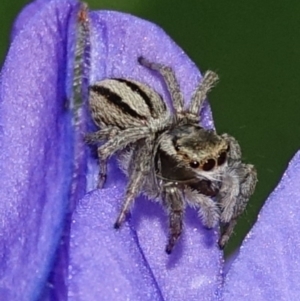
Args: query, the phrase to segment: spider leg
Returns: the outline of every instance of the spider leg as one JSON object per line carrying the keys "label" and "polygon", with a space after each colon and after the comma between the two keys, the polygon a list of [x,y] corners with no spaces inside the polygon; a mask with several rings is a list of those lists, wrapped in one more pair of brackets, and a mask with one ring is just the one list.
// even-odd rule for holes
{"label": "spider leg", "polygon": [[[98,155],[99,159],[99,165],[98,182],[97,187],[98,189],[102,189],[106,181],[107,177],[107,159],[102,159],[101,161],[99,154]],[[99,153],[99,149],[98,147],[98,154]]]}
{"label": "spider leg", "polygon": [[241,155],[242,157],[240,145],[239,144],[235,138],[225,133],[220,136],[223,138],[227,141],[229,148],[229,155],[228,153],[229,160],[241,160]]}
{"label": "spider leg", "polygon": [[235,169],[232,169],[223,177],[222,181],[222,185],[217,196],[219,207],[220,205],[221,211],[221,222],[227,223],[232,219],[233,215],[234,209],[238,200],[238,198],[240,191],[240,180],[237,175],[235,171]]}
{"label": "spider leg", "polygon": [[85,137],[85,142],[89,144],[93,144],[97,143],[101,141],[110,139],[116,136],[120,131],[121,130],[117,127],[107,127],[95,132],[86,134]]}
{"label": "spider leg", "polygon": [[235,218],[233,219],[231,219],[230,222],[227,223],[223,225],[221,225],[221,233],[220,238],[218,242],[219,247],[220,249],[224,249],[224,248],[232,234],[235,226],[237,222],[237,219]]}
{"label": "spider leg", "polygon": [[254,166],[250,164],[241,164],[239,172],[240,176],[242,180],[240,186],[240,192],[238,200],[234,209],[234,216],[238,216],[243,213],[246,207],[248,201],[251,196],[254,192],[256,186],[257,180],[257,174],[256,170]]}
{"label": "spider leg", "polygon": [[180,90],[180,87],[174,72],[172,68],[161,64],[155,63],[149,61],[143,57],[139,57],[138,62],[143,66],[149,69],[157,71],[161,74],[166,84],[172,100],[173,102],[174,107],[177,113],[178,113],[182,112],[184,103],[183,96]]}
{"label": "spider leg", "polygon": [[241,185],[244,181],[245,173],[243,169],[244,164],[240,161],[241,159],[241,150],[239,145],[235,138],[227,134],[223,134],[222,136],[227,142],[229,147],[228,160],[228,166],[225,174],[222,179],[222,185],[217,196],[218,202],[222,212],[221,215],[221,222],[227,223],[233,218],[235,206],[237,204],[240,193]]}
{"label": "spider leg", "polygon": [[106,142],[106,143],[99,147],[98,152],[99,157],[103,160],[107,159],[110,156],[117,151],[121,149],[122,149],[128,145],[146,137],[149,133],[149,128],[145,127],[141,127],[139,128],[129,128],[121,131],[115,136],[111,139]]}
{"label": "spider leg", "polygon": [[188,186],[184,191],[188,204],[192,207],[197,207],[198,209],[198,213],[204,225],[208,228],[212,228],[216,226],[219,221],[220,211],[218,206],[216,202],[209,197],[203,194],[196,190],[192,189]]}
{"label": "spider leg", "polygon": [[130,209],[133,202],[134,202],[135,198],[141,190],[144,184],[146,178],[149,173],[150,169],[150,162],[151,162],[150,158],[152,151],[153,137],[145,139],[138,142],[136,147],[135,147],[131,162],[131,166],[129,176],[129,182],[127,186],[125,197],[122,207],[121,211],[114,225],[116,229],[120,227],[123,223]]}
{"label": "spider leg", "polygon": [[[120,131],[119,127],[115,127],[111,126],[113,127],[106,127],[98,131],[91,133],[86,134],[85,137],[85,142],[89,144],[95,144],[101,141],[111,139],[115,137]],[[96,186],[100,189],[104,186],[107,176],[107,159],[101,160],[99,155],[99,151],[100,147],[98,147],[99,167],[98,185]]]}
{"label": "spider leg", "polygon": [[194,115],[199,116],[203,103],[206,98],[209,91],[213,88],[216,83],[218,79],[218,75],[212,71],[207,71],[204,75],[201,82],[195,92],[191,100],[190,106],[189,107],[188,112]]}
{"label": "spider leg", "polygon": [[253,165],[248,164],[244,164],[240,162],[237,162],[233,170],[236,174],[232,178],[238,181],[236,188],[238,188],[238,195],[228,203],[228,199],[224,198],[220,200],[220,204],[223,209],[221,215],[221,221],[225,223],[221,235],[219,242],[219,246],[223,249],[233,232],[238,216],[243,213],[249,200],[255,189],[257,181],[257,174],[255,169]]}
{"label": "spider leg", "polygon": [[256,170],[254,166],[250,164],[245,164],[241,163],[239,167],[238,172],[240,180],[240,192],[237,201],[233,210],[233,218],[236,218],[243,213],[252,194],[254,193],[257,181],[257,174]]}
{"label": "spider leg", "polygon": [[165,250],[167,254],[171,254],[172,251],[182,232],[184,207],[183,198],[181,191],[177,187],[171,186],[169,187],[165,187],[164,190],[163,200],[164,204],[168,211],[169,217],[169,232],[170,230],[168,242]]}
{"label": "spider leg", "polygon": [[256,172],[253,166],[249,164],[247,165],[240,162],[235,162],[231,165],[227,174],[222,181],[222,186],[217,197],[222,212],[221,215],[221,222],[227,223],[233,218],[241,214],[244,210],[251,195],[253,194],[255,187],[257,181]]}
{"label": "spider leg", "polygon": [[148,134],[149,130],[146,128],[133,128],[127,129],[122,131],[117,128],[113,128],[109,129],[104,129],[97,132],[93,133],[96,140],[93,141],[98,141],[98,138],[109,139],[106,143],[98,147],[97,151],[99,160],[99,172],[98,183],[97,187],[101,189],[104,185],[107,177],[107,165],[108,157],[117,151],[127,146],[128,144],[136,142],[138,140],[144,138]]}

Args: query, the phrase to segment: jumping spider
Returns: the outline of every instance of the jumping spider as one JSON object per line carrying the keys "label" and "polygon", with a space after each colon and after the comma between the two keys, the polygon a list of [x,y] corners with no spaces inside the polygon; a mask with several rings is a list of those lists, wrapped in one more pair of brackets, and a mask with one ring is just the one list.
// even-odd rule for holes
{"label": "jumping spider", "polygon": [[149,69],[158,71],[165,81],[172,100],[175,113],[170,113],[160,95],[147,85],[133,80],[117,78],[106,79],[90,86],[89,104],[93,120],[100,130],[86,136],[87,143],[97,143],[101,141],[106,142],[97,148],[100,166],[98,187],[101,188],[105,182],[107,170],[107,160],[113,153],[118,152],[122,168],[128,176],[128,183],[124,201],[119,215],[115,223],[115,228],[120,228],[136,197],[143,192],[151,198],[159,198],[169,214],[169,237],[165,252],[170,254],[182,232],[183,216],[186,204],[198,208],[200,216],[204,225],[209,228],[215,227],[220,221],[222,228],[219,241],[220,248],[224,247],[232,234],[237,218],[244,210],[250,197],[254,191],[257,180],[256,170],[253,165],[242,163],[240,146],[236,140],[227,134],[218,135],[214,130],[207,130],[199,125],[201,109],[207,94],[218,80],[218,76],[213,71],[207,71],[195,92],[188,107],[184,108],[183,97],[173,70],[167,66],[150,62],[141,56],[138,61],[141,65]]}

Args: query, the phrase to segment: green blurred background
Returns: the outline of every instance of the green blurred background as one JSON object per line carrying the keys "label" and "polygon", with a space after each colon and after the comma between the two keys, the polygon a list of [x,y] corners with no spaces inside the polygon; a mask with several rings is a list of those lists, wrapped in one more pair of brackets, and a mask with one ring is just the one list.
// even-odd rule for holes
{"label": "green blurred background", "polygon": [[[236,137],[242,146],[244,161],[253,163],[257,167],[259,178],[257,189],[249,204],[245,213],[240,219],[234,235],[226,249],[227,254],[238,246],[255,221],[260,208],[281,177],[289,161],[300,146],[300,83],[300,6],[300,0],[255,0],[249,1],[231,0],[210,0],[176,1],[166,0],[152,1],[130,0],[90,0],[86,1],[92,9],[109,9],[127,12],[149,20],[159,25],[182,47],[201,70],[212,69],[219,73],[221,80],[210,96],[210,100],[218,133],[227,132]],[[0,15],[1,28],[0,47],[0,61],[3,62],[9,43],[9,33],[14,17],[28,1],[20,0],[2,0]]]}

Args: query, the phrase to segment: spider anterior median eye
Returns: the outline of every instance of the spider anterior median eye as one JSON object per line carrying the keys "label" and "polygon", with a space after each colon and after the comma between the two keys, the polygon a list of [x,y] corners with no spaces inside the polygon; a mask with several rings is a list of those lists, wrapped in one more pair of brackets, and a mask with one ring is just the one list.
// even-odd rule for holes
{"label": "spider anterior median eye", "polygon": [[218,167],[219,166],[220,166],[224,164],[226,160],[227,156],[226,152],[222,152],[219,156],[217,160]]}
{"label": "spider anterior median eye", "polygon": [[192,161],[191,163],[190,161],[190,166],[193,168],[198,168],[200,164],[198,161]]}
{"label": "spider anterior median eye", "polygon": [[209,159],[202,165],[202,169],[205,171],[209,171],[212,170],[215,166],[216,165],[216,161],[213,159]]}

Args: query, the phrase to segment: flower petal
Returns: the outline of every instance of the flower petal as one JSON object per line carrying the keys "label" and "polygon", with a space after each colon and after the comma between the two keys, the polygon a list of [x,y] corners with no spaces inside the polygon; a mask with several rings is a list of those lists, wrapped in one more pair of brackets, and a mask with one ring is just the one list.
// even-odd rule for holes
{"label": "flower petal", "polygon": [[1,234],[0,241],[0,294],[2,300],[35,300],[40,293],[49,272],[62,230],[68,202],[68,197],[72,176],[72,135],[71,114],[66,105],[65,80],[67,61],[66,48],[69,16],[76,2],[72,1],[49,1],[48,5],[41,8],[38,15],[34,15],[18,33],[13,40],[1,74],[0,95],[1,99],[0,106],[0,165],[1,179],[0,196],[1,200],[0,207]]}
{"label": "flower petal", "polygon": [[14,22],[11,34],[12,39],[17,35],[19,31],[23,29],[30,20],[32,20],[34,15],[42,11],[45,6],[49,4],[50,0],[35,0],[25,6],[21,12],[19,14]]}
{"label": "flower petal", "polygon": [[[216,233],[203,229],[196,213],[189,209],[185,220],[185,229],[180,243],[176,246],[173,254],[169,256],[164,251],[167,238],[167,220],[162,208],[155,203],[139,198],[132,213],[132,221],[118,232],[113,230],[113,225],[122,202],[126,181],[114,161],[109,166],[107,188],[93,193],[82,201],[87,202],[74,217],[75,223],[72,230],[71,267],[71,275],[70,284],[72,300],[93,300],[97,297],[106,300],[124,300],[126,295],[131,300],[158,300],[160,290],[164,300],[215,300],[221,267],[221,254],[216,245]],[[90,82],[93,83],[107,77],[120,77],[134,79],[148,84],[153,87],[169,102],[169,96],[160,76],[139,65],[136,60],[141,55],[152,61],[163,63],[174,68],[186,99],[190,98],[200,79],[200,74],[196,67],[178,46],[157,26],[129,15],[113,12],[90,13],[91,21],[91,71]],[[96,185],[98,170],[97,161],[94,156],[90,161],[89,188],[93,189]],[[213,127],[210,108],[206,105],[202,113],[203,124],[208,127]],[[140,294],[144,289],[146,293],[141,298]]]}
{"label": "flower petal", "polygon": [[300,237],[298,234],[300,227],[300,187],[299,183],[300,173],[300,152],[298,152],[292,160],[280,183],[268,199],[265,204],[259,215],[258,220],[248,235],[241,248],[240,253],[232,265],[227,275],[224,290],[224,300],[254,300],[258,301],[285,300],[298,300],[300,295]]}
{"label": "flower petal", "polygon": [[155,281],[139,248],[135,232],[126,224],[121,231],[116,231],[113,227],[112,222],[117,214],[117,209],[114,200],[122,198],[122,192],[116,188],[110,188],[108,189],[95,191],[85,196],[81,201],[74,215],[71,238],[71,251],[69,271],[69,300],[80,300],[84,301],[93,300],[147,300],[152,301],[159,300],[163,300],[160,292]]}

